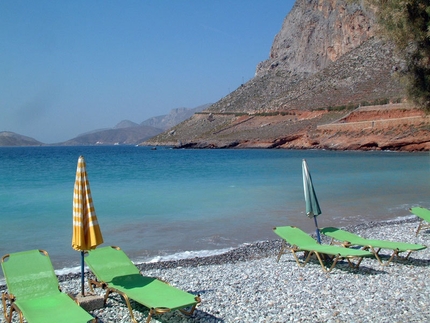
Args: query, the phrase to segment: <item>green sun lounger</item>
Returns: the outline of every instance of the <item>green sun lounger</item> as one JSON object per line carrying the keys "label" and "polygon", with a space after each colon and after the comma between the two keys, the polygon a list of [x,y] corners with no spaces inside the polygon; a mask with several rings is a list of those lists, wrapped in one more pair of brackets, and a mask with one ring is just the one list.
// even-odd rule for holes
{"label": "green sun lounger", "polygon": [[[331,272],[339,260],[346,259],[350,267],[354,268],[358,268],[361,262],[364,257],[373,257],[373,255],[370,251],[343,248],[339,246],[325,245],[318,244],[313,238],[299,228],[292,226],[283,226],[281,227],[275,227],[274,232],[283,239],[282,242],[282,246],[277,258],[278,263],[282,254],[284,254],[287,249],[291,251],[298,265],[301,267],[305,266],[311,258],[312,254],[316,256],[324,272]],[[305,260],[301,263],[296,253],[298,252],[303,252],[308,255]],[[332,261],[331,267],[327,268],[324,261],[326,256],[330,257]],[[353,259],[357,259],[357,263],[353,263]]]}
{"label": "green sun lounger", "polygon": [[[332,243],[336,243],[335,240],[340,241],[337,243],[348,248],[352,246],[358,246],[363,247],[363,250],[370,250],[375,256],[379,262],[383,265],[387,265],[396,257],[401,258],[399,253],[407,252],[407,255],[402,259],[408,259],[408,258],[412,252],[427,248],[424,245],[384,240],[379,240],[369,239],[363,238],[357,235],[350,232],[333,227],[328,227],[320,229],[323,234],[332,238]],[[383,249],[392,250],[392,253],[389,259],[384,263],[381,259],[379,253]]]}
{"label": "green sun lounger", "polygon": [[8,291],[2,294],[3,312],[6,322],[10,323],[14,312],[17,312],[21,323],[25,320],[29,323],[56,323],[60,322],[75,323],[84,323],[90,321],[96,322],[96,319],[83,309],[66,294],[60,291],[58,281],[48,254],[45,250],[32,250],[8,254],[2,257],[1,264],[7,285]]}
{"label": "green sun lounger", "polygon": [[92,291],[94,286],[104,288],[106,291],[104,302],[106,303],[108,297],[111,292],[120,294],[124,299],[129,310],[132,322],[137,322],[133,314],[129,299],[131,299],[149,308],[149,314],[146,323],[150,322],[153,314],[160,314],[175,310],[179,310],[186,315],[191,315],[200,301],[200,297],[181,290],[155,278],[151,277],[142,276],[138,269],[121,249],[117,247],[104,247],[89,251],[84,260],[96,278],[96,280],[89,280],[90,288]]}
{"label": "green sun lounger", "polygon": [[430,210],[422,207],[414,207],[410,209],[410,212],[419,217],[420,218],[420,222],[416,232],[416,237],[422,229],[429,229],[430,227]]}

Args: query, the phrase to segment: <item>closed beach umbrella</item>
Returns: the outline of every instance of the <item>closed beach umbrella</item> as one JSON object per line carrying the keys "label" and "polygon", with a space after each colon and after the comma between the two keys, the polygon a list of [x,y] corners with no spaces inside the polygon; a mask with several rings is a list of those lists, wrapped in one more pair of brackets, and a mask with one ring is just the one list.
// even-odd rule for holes
{"label": "closed beach umbrella", "polygon": [[73,225],[72,248],[78,251],[81,251],[81,286],[81,295],[84,296],[84,251],[90,250],[103,243],[103,239],[97,219],[89,185],[84,157],[80,155],[78,162],[74,187],[73,202]]}
{"label": "closed beach umbrella", "polygon": [[316,194],[314,189],[312,179],[308,167],[307,163],[305,159],[303,159],[302,166],[303,180],[304,192],[306,207],[306,213],[308,217],[313,218],[315,223],[316,229],[317,239],[318,243],[321,243],[320,235],[319,231],[316,217],[322,213],[320,208]]}

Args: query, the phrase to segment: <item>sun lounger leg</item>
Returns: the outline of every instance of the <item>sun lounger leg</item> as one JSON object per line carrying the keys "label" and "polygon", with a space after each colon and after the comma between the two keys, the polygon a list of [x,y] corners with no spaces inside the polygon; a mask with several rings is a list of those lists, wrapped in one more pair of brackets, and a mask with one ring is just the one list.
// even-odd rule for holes
{"label": "sun lounger leg", "polygon": [[9,318],[7,318],[12,315],[9,315],[8,317],[7,311],[7,305],[6,298],[8,298],[4,292],[2,295],[3,314],[5,318],[6,322],[10,322]]}
{"label": "sun lounger leg", "polygon": [[429,229],[430,227],[430,223],[427,223],[424,219],[420,219],[419,225],[416,232],[416,236],[418,235],[421,230],[425,229]]}
{"label": "sun lounger leg", "polygon": [[421,219],[418,226],[416,233],[416,236],[418,236],[419,232],[420,232],[423,221],[422,219]]}
{"label": "sun lounger leg", "polygon": [[[295,259],[295,260],[299,267],[303,267],[307,264],[311,257],[314,252],[313,251],[305,252],[306,259],[302,262],[301,263],[297,255],[297,252],[302,251],[294,247],[290,249]],[[306,252],[307,254],[307,256],[306,257]]]}
{"label": "sun lounger leg", "polygon": [[413,251],[408,251],[408,253],[404,258],[404,260],[407,260],[412,252]]}
{"label": "sun lounger leg", "polygon": [[189,311],[183,310],[185,309],[180,309],[179,311],[184,314],[188,316],[194,315],[193,314],[194,312],[197,306],[197,305],[201,303],[201,299],[200,296],[196,296],[195,299],[198,302],[194,305],[193,305]]}
{"label": "sun lounger leg", "polygon": [[18,313],[19,317],[20,323],[24,323],[24,319],[23,314],[19,308],[18,308],[13,304],[12,303],[10,311],[9,320],[8,322],[11,323],[12,321],[12,315],[14,311]]}
{"label": "sun lounger leg", "polygon": [[397,249],[393,251],[393,253],[389,259],[385,264],[386,265],[388,265],[396,256],[399,259],[403,260],[407,260],[412,252],[411,249],[405,257],[401,257],[399,254],[399,250]]}
{"label": "sun lounger leg", "polygon": [[428,229],[430,228],[430,224],[426,222],[423,221],[425,220],[421,220],[421,222],[419,226],[419,230],[417,230],[417,234],[416,234],[417,236],[419,232],[424,229]]}
{"label": "sun lounger leg", "polygon": [[372,247],[370,246],[366,246],[368,247],[363,248],[363,250],[367,250],[371,249],[370,250],[373,254],[380,264],[380,265],[384,266],[384,264],[380,257],[379,258],[379,253],[381,249],[376,250]]}
{"label": "sun lounger leg", "polygon": [[111,292],[111,291],[104,282],[100,282],[96,280],[90,279],[88,281],[89,287],[91,292],[94,293],[94,286],[100,288],[107,291],[104,297],[104,305],[106,305],[106,302],[108,297]]}
{"label": "sun lounger leg", "polygon": [[[121,296],[122,296],[125,302],[130,313],[132,323],[137,323],[137,322],[132,311],[131,305],[128,296],[120,291],[115,289],[109,288],[108,289],[105,283],[93,280],[89,280],[90,289],[93,293],[94,292],[93,285],[97,287],[99,287],[106,290],[106,292],[104,298],[104,305],[106,305],[107,301],[107,300],[111,292],[113,292],[117,293]],[[150,312],[149,319],[150,321],[151,313],[151,309]]]}
{"label": "sun lounger leg", "polygon": [[388,264],[392,261],[396,254],[396,252],[393,252],[393,253],[390,257],[386,262],[381,265],[383,266],[385,266],[390,265]]}
{"label": "sun lounger leg", "polygon": [[151,321],[152,317],[152,316],[154,313],[154,309],[151,308],[149,312],[149,314],[147,318],[146,323],[149,323]]}
{"label": "sun lounger leg", "polygon": [[282,243],[280,251],[277,257],[277,261],[278,263],[282,255],[283,254],[285,253],[285,249],[287,248],[285,240],[282,240]]}
{"label": "sun lounger leg", "polygon": [[325,257],[322,257],[318,252],[314,252],[317,257],[322,268],[325,273],[330,273],[336,265],[336,264],[340,258],[338,254],[333,260],[333,262],[331,266],[327,270],[327,268],[324,262]]}
{"label": "sun lounger leg", "polygon": [[358,263],[354,263],[350,258],[347,258],[348,263],[351,268],[358,269],[363,259],[363,257],[357,257],[359,258],[357,262]]}
{"label": "sun lounger leg", "polygon": [[88,282],[89,288],[92,293],[94,293],[94,289],[93,285],[96,286],[97,284],[97,282],[91,279],[89,279]]}
{"label": "sun lounger leg", "polygon": [[[109,289],[109,294],[112,290],[120,295],[121,295],[126,303],[128,309],[130,313],[131,321],[134,323],[138,323],[134,316],[130,302],[128,296],[122,292],[118,290]],[[152,312],[151,314],[152,309],[150,309],[149,316],[147,320],[148,323],[151,320]],[[105,297],[109,296],[108,295],[108,293],[107,293]],[[148,320],[149,318],[149,321]]]}
{"label": "sun lounger leg", "polygon": [[390,257],[385,263],[380,259],[379,254],[380,249],[379,248],[376,252],[373,248],[371,248],[372,252],[375,256],[376,258],[382,266],[386,266],[390,264],[395,257],[399,258],[400,259],[407,260],[410,255],[412,251],[409,251],[407,255],[405,257],[401,257],[399,254],[399,250],[397,249],[395,249]]}
{"label": "sun lounger leg", "polygon": [[[6,293],[3,293],[2,296],[3,313],[6,321],[7,323],[11,323],[12,321],[13,312],[17,312],[18,316],[19,314],[20,323],[24,323],[24,320],[23,315],[21,311],[18,307],[15,306],[14,301],[14,297]],[[9,314],[7,314],[7,313],[8,301],[9,303]]]}

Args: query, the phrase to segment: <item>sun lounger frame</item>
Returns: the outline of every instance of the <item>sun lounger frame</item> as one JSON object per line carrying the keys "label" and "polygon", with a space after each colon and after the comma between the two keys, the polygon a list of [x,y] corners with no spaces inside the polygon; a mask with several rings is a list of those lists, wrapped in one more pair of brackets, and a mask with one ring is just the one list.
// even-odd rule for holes
{"label": "sun lounger frame", "polygon": [[[339,254],[335,255],[329,255],[318,252],[314,250],[304,250],[295,245],[291,246],[284,240],[282,242],[281,249],[277,257],[277,261],[278,263],[282,255],[287,253],[286,250],[290,250],[293,255],[295,260],[299,267],[304,267],[311,260],[313,255],[315,255],[321,267],[324,272],[329,273],[333,270],[339,260],[346,259],[350,267],[354,269],[358,269],[362,261],[363,257],[343,257]],[[304,252],[305,260],[301,261],[300,260],[297,252]],[[332,263],[330,267],[326,267],[325,261],[329,258]],[[351,259],[358,258],[358,261],[354,263]]]}
{"label": "sun lounger frame", "polygon": [[[91,292],[95,293],[94,286],[100,288],[106,291],[104,298],[104,305],[106,305],[108,297],[112,293],[116,293],[120,295],[124,300],[128,309],[133,323],[138,323],[134,316],[132,307],[130,301],[130,299],[127,294],[115,288],[109,287],[106,283],[102,281],[98,281],[97,279],[89,279],[88,282]],[[149,308],[149,314],[145,322],[148,323],[151,321],[153,315],[161,314],[165,313],[170,312],[170,308],[159,307],[155,308]],[[196,296],[195,300],[198,302],[190,308],[189,312],[183,309],[179,309],[180,312],[190,317],[194,312],[197,306],[201,301],[200,297]],[[164,283],[169,284],[160,279],[157,279]]]}
{"label": "sun lounger frame", "polygon": [[419,232],[424,229],[430,229],[430,210],[427,209],[422,207],[414,207],[409,209],[411,213],[412,213],[421,219],[420,220],[416,233],[416,236],[418,236]]}
{"label": "sun lounger frame", "polygon": [[[89,278],[88,281],[89,287],[92,292],[94,292],[94,287],[102,288],[105,292],[104,301],[105,306],[108,298],[111,293],[116,293],[120,295],[124,300],[129,311],[132,323],[138,323],[133,313],[132,307],[130,301],[130,297],[124,292],[114,287],[110,287],[108,283],[101,280]],[[166,313],[171,311],[171,308],[161,307],[149,307],[149,313],[145,323],[149,323],[154,315]],[[180,312],[188,316],[192,315],[196,309],[197,305],[201,303],[201,299],[199,295],[194,298],[195,302],[188,311],[181,308],[178,309]],[[107,247],[108,248],[112,248],[121,251],[119,247],[115,246]],[[155,278],[159,281],[168,285],[171,285],[166,282],[158,278]],[[139,302],[140,301],[134,300],[138,303],[146,307],[146,305]],[[93,272],[94,276],[97,275]],[[142,275],[140,272],[139,270],[139,274]],[[91,265],[90,268],[91,271]]]}
{"label": "sun lounger frame", "polygon": [[[48,259],[44,260],[45,271],[46,269],[45,276],[50,281],[45,286],[52,286],[48,288],[55,288],[54,281],[58,289],[58,294],[54,293],[47,296],[36,296],[35,301],[38,297],[55,298],[62,306],[66,305],[67,309],[71,309],[75,310],[74,314],[77,314],[75,308],[70,304],[75,304],[76,308],[80,308],[81,313],[79,319],[83,319],[83,314],[84,310],[77,304],[75,299],[70,294],[62,293],[56,277],[47,251],[40,249],[36,250],[32,250],[14,253],[15,254],[6,254],[1,258],[1,262],[6,280],[8,281],[7,274],[4,267],[10,257],[13,257],[25,255],[33,256],[37,252]],[[28,323],[34,321],[35,317],[25,317],[23,311],[27,312],[28,308],[21,309],[17,303],[17,296],[8,292],[2,292],[2,298],[3,314],[7,323],[11,323],[14,312],[18,314],[20,323],[24,323],[24,317]],[[95,323],[99,320],[95,317],[90,318],[90,314],[87,313],[87,322],[91,322]],[[46,312],[46,316],[49,316],[49,312]],[[69,297],[71,302],[69,304]],[[7,286],[9,290],[8,283]],[[38,319],[39,323],[40,319]]]}
{"label": "sun lounger frame", "polygon": [[[375,257],[382,266],[386,266],[390,264],[394,258],[396,259],[404,261],[408,260],[412,252],[421,250],[426,248],[426,246],[416,244],[411,244],[407,243],[384,240],[369,239],[363,238],[353,233],[333,227],[329,227],[320,229],[321,232],[331,238],[330,245],[340,245],[346,248],[350,248],[354,246],[362,247],[362,250],[368,250],[373,253]],[[392,254],[387,261],[383,262],[380,255],[382,249],[392,250]],[[396,244],[404,248],[392,247]],[[399,254],[406,251],[406,256]]]}
{"label": "sun lounger frame", "polygon": [[[359,253],[362,255],[352,255],[354,254],[347,255],[342,250],[336,249],[341,247],[318,244],[313,238],[295,226],[287,226],[283,227],[273,228],[274,232],[282,238],[282,243],[280,251],[277,257],[277,263],[283,254],[287,253],[286,250],[290,250],[293,255],[295,260],[299,267],[304,267],[309,261],[313,255],[317,258],[322,269],[326,273],[330,273],[335,267],[338,262],[343,259],[347,260],[349,267],[354,269],[358,269],[364,257],[374,256],[370,252],[364,251]],[[280,228],[283,228],[300,235],[297,240],[299,239],[303,241],[303,245],[297,246],[298,242],[294,243],[291,238],[276,231]],[[297,254],[299,252],[304,252],[305,260],[301,262]],[[332,261],[331,266],[326,266],[326,261],[328,260]],[[352,261],[357,258],[356,262]],[[355,250],[354,253],[358,253]]]}

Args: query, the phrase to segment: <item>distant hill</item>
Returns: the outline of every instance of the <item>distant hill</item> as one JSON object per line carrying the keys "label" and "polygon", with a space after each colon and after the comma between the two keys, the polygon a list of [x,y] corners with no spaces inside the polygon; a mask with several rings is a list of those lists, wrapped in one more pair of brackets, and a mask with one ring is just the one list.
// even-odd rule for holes
{"label": "distant hill", "polygon": [[133,127],[138,126],[140,125],[136,123],[129,120],[123,120],[114,127],[115,129],[119,129]]}
{"label": "distant hill", "polygon": [[146,140],[162,132],[164,130],[156,128],[147,126],[143,126],[137,125],[138,126],[121,127],[93,132],[84,134],[62,143],[59,145],[113,145],[117,144],[126,145],[132,145],[142,141],[142,140]]}
{"label": "distant hill", "polygon": [[[194,108],[182,108],[172,109],[169,114],[155,117],[145,120],[140,124],[127,120],[123,120],[112,128],[107,128],[94,130],[83,133],[67,141],[53,144],[54,145],[63,145],[67,146],[80,145],[113,145],[117,144],[126,145],[135,145],[151,138],[191,117],[194,113],[202,111],[212,104],[205,104]],[[47,145],[32,138],[21,135],[12,132],[4,131],[0,133],[0,146],[32,146]]]}
{"label": "distant hill", "polygon": [[169,114],[151,118],[144,121],[140,124],[138,124],[129,120],[124,120],[118,123],[114,128],[108,129],[93,130],[80,135],[72,139],[59,144],[60,145],[113,145],[117,144],[124,145],[134,145],[147,140],[191,117],[194,113],[199,112],[210,106],[210,104],[205,104],[192,109],[188,108],[179,108],[171,110]]}
{"label": "distant hill", "polygon": [[167,130],[184,121],[191,117],[194,113],[202,111],[210,107],[211,104],[205,104],[192,109],[186,108],[179,108],[171,110],[169,114],[155,117],[146,120],[141,123],[141,125],[151,126],[157,128],[164,129],[162,130]]}
{"label": "distant hill", "polygon": [[0,133],[0,146],[39,146],[44,144],[32,138],[11,132],[7,131],[3,131],[1,132]]}

